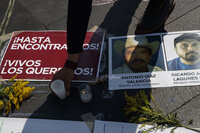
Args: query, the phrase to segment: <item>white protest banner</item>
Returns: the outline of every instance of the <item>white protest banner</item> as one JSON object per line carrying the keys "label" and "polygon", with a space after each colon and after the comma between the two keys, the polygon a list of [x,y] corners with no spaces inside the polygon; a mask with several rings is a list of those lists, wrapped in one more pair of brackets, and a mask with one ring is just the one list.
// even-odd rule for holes
{"label": "white protest banner", "polygon": [[159,87],[184,86],[200,85],[200,31],[183,31],[181,32],[177,32],[161,33],[141,35],[128,36],[114,37],[109,38],[109,90],[130,89],[148,88]]}
{"label": "white protest banner", "polygon": [[[103,121],[96,120],[94,126],[94,132],[92,133],[141,133],[141,131],[146,130],[152,127],[151,125],[148,125],[142,128],[140,128],[141,126],[141,124],[126,123],[122,122]],[[197,132],[181,127],[180,127],[175,130],[175,133],[197,133]],[[169,127],[171,128],[166,128],[162,130],[164,131],[159,130],[151,132],[148,133],[170,133],[171,129],[173,129],[173,127]]]}
{"label": "white protest banner", "polygon": [[0,117],[0,133],[91,133],[90,129],[88,127],[85,122],[74,121],[58,120],[39,119],[12,118],[8,118]]}

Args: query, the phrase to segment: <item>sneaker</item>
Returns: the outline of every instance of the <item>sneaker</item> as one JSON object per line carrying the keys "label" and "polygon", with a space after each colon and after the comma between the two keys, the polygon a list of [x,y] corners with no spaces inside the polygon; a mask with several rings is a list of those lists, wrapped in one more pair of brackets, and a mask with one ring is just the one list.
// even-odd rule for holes
{"label": "sneaker", "polygon": [[136,28],[135,34],[141,34],[152,33],[152,32],[157,30],[158,29],[162,26],[163,26],[169,16],[173,10],[175,5],[175,0],[159,0],[162,2],[157,2],[154,0],[150,0],[150,1],[145,12],[143,16],[139,21]]}

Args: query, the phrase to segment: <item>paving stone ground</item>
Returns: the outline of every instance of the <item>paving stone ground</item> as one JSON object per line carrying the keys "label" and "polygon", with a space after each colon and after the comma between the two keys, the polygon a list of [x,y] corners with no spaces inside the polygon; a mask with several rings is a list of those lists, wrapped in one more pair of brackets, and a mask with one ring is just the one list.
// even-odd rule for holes
{"label": "paving stone ground", "polygon": [[[65,101],[60,101],[54,98],[50,92],[47,86],[48,83],[35,83],[37,86],[33,97],[25,103],[22,106],[19,111],[14,112],[10,117],[24,117],[45,118],[58,119],[81,120],[80,116],[85,113],[91,112],[95,115],[103,113],[106,120],[126,121],[122,112],[122,104],[112,100],[112,99],[102,99],[102,95],[104,95],[105,86],[93,85],[94,94],[96,96],[92,103],[86,104],[81,103],[75,88],[71,96]],[[7,33],[20,30],[66,30],[67,5],[68,1],[66,0],[27,0],[16,0],[13,12],[8,26],[6,32]],[[135,31],[136,25],[146,8],[148,1],[134,0],[119,0],[115,1],[97,0],[93,2],[93,7],[91,17],[89,22],[88,29],[92,28],[94,26],[98,26],[107,29],[108,33],[118,36],[121,35],[132,35]],[[188,87],[152,88],[153,95],[160,106],[166,113],[173,112],[177,112],[180,118],[185,121],[192,118],[194,119],[193,127],[200,127],[200,86],[192,86]],[[174,10],[167,20],[164,30],[171,32],[175,31],[196,30],[200,30],[200,0],[176,0],[176,5]],[[0,3],[1,10],[0,11],[0,22],[2,20],[8,4],[8,0],[1,0]],[[114,97],[118,96],[119,100],[122,92],[116,90]],[[79,6],[77,0],[77,12]],[[114,107],[109,107],[112,103]]]}

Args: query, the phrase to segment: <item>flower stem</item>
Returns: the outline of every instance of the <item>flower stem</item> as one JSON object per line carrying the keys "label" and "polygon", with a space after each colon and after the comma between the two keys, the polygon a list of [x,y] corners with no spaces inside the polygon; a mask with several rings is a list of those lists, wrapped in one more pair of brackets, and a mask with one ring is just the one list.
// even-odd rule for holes
{"label": "flower stem", "polygon": [[192,131],[200,132],[200,130],[195,128],[189,127],[190,126],[180,125],[183,127],[187,129],[194,130]]}

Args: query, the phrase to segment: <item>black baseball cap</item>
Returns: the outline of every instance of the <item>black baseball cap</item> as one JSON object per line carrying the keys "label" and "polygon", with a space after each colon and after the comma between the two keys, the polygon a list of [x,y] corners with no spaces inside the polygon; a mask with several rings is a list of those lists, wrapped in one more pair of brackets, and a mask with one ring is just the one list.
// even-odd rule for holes
{"label": "black baseball cap", "polygon": [[182,35],[175,38],[174,41],[174,46],[176,46],[176,44],[186,39],[194,39],[198,41],[200,41],[200,35],[199,34],[191,33],[186,33],[182,34]]}

